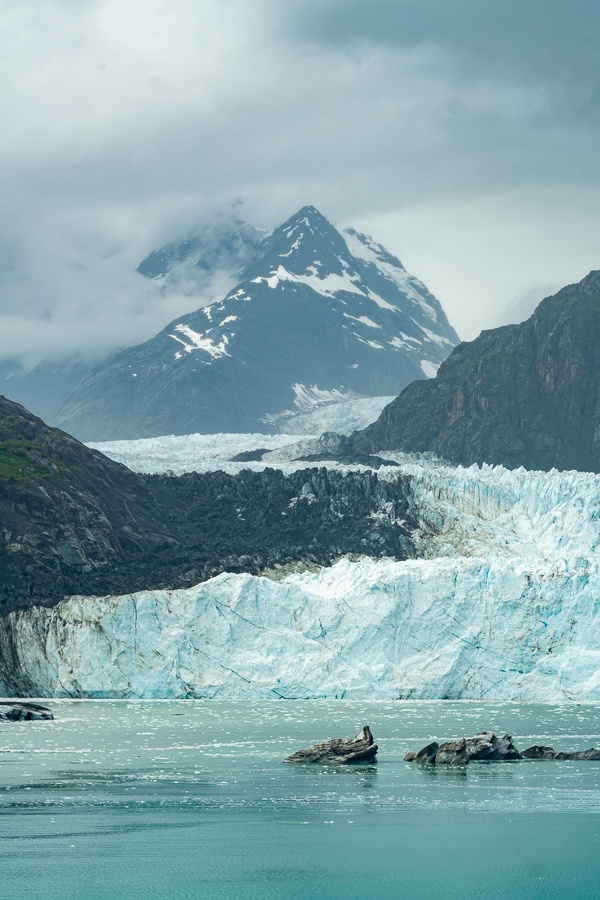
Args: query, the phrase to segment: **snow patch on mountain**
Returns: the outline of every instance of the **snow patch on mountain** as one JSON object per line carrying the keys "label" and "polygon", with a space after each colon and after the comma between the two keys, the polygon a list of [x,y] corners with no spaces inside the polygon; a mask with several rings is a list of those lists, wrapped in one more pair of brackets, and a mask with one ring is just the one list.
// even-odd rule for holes
{"label": "snow patch on mountain", "polygon": [[209,338],[196,332],[188,326],[181,323],[175,326],[175,330],[188,339],[187,341],[175,334],[170,335],[174,340],[183,345],[185,352],[189,353],[196,348],[205,351],[213,359],[230,355],[227,350],[227,346],[229,342],[229,336],[226,335],[222,336],[220,341],[217,345]]}
{"label": "snow patch on mountain", "polygon": [[428,360],[422,360],[420,364],[423,372],[427,378],[432,378],[436,375],[440,365],[437,365]]}
{"label": "snow patch on mountain", "polygon": [[322,403],[336,402],[349,399],[355,396],[352,392],[345,393],[338,390],[332,390],[320,389],[315,385],[307,386],[296,383],[291,386],[295,396],[294,401],[295,406],[299,409],[310,408]]}
{"label": "snow patch on mountain", "polygon": [[[413,276],[409,275],[400,261],[389,253],[383,245],[376,243],[370,236],[362,234],[352,229],[344,229],[343,235],[349,250],[353,257],[363,260],[378,269],[384,276],[404,293],[407,298],[418,304],[421,308],[433,321],[437,323],[438,317],[435,307],[424,300],[423,294],[428,292],[425,285]],[[377,295],[373,295],[372,299],[376,299]],[[388,307],[387,303],[383,308]]]}
{"label": "snow patch on mountain", "polygon": [[290,272],[280,265],[267,276],[252,279],[252,283],[265,283],[272,289],[276,288],[280,282],[288,281],[306,285],[316,292],[326,297],[332,297],[336,292],[341,291],[360,294],[367,294],[361,285],[358,276],[352,277],[348,271],[344,271],[342,274],[330,273],[320,276],[313,265],[306,275],[301,275]]}

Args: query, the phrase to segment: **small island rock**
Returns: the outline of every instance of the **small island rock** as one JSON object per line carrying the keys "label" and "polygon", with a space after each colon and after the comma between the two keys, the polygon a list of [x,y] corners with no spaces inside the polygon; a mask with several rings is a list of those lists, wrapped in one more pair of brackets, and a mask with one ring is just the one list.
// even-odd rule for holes
{"label": "small island rock", "polygon": [[529,759],[555,760],[562,761],[568,760],[575,761],[596,761],[600,760],[600,749],[592,748],[581,751],[569,751],[565,752],[555,751],[552,746],[535,745],[523,751],[522,756]]}
{"label": "small island rock", "polygon": [[14,701],[0,701],[0,720],[17,721],[44,720],[54,720],[54,715],[50,709],[39,704],[26,702]]}
{"label": "small island rock", "polygon": [[283,762],[296,763],[328,762],[345,764],[353,762],[374,761],[379,747],[375,743],[369,726],[364,726],[362,730],[352,739],[335,738],[325,742],[317,743],[294,753],[287,757]]}

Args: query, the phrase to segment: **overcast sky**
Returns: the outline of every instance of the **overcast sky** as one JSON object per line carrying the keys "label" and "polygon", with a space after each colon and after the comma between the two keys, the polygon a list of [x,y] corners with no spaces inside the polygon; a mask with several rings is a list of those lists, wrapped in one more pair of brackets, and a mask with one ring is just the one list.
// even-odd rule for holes
{"label": "overcast sky", "polygon": [[385,244],[437,295],[462,338],[473,339],[481,328],[495,326],[504,308],[533,292],[547,293],[600,267],[600,3],[591,0],[267,0],[0,0],[0,149],[2,208],[0,227],[0,357],[17,354],[30,363],[76,350],[97,354],[150,337],[176,315],[190,310],[189,299],[164,299],[133,270],[149,251],[238,202],[237,214],[256,225],[271,229],[308,202],[339,226],[352,225]]}

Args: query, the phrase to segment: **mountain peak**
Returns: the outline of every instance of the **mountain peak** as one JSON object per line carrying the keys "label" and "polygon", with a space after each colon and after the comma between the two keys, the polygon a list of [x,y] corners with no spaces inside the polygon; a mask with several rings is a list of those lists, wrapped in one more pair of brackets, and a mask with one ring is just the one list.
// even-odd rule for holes
{"label": "mountain peak", "polygon": [[[88,439],[143,437],[171,433],[257,431],[300,408],[360,396],[391,396],[415,378],[430,377],[458,340],[436,298],[380,245],[358,232],[340,233],[313,205],[305,205],[262,241],[233,287],[226,295],[170,323],[152,340],[128,350],[94,371],[70,397],[58,414],[60,423]],[[167,274],[169,287],[178,286],[200,259],[188,255]]]}
{"label": "mountain peak", "polygon": [[304,221],[309,227],[313,224],[324,224],[332,228],[334,227],[331,224],[315,206],[309,204],[304,206],[288,219],[283,227],[289,223],[293,223],[296,221]]}
{"label": "mountain peak", "polygon": [[600,290],[600,270],[592,270],[588,275],[584,277],[580,283],[580,287],[584,290],[591,293],[591,292],[596,293]]}

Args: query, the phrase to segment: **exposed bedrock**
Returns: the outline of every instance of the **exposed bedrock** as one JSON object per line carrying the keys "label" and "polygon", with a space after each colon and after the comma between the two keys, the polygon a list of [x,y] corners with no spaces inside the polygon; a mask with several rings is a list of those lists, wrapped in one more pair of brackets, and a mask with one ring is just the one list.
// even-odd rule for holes
{"label": "exposed bedrock", "polygon": [[336,738],[323,742],[316,743],[307,748],[297,751],[286,758],[283,762],[292,763],[315,763],[313,762],[344,764],[357,762],[374,761],[378,750],[369,726],[365,726],[353,739],[346,739]]}
{"label": "exposed bedrock", "polygon": [[460,344],[441,366],[436,378],[410,384],[385,408],[376,422],[356,434],[351,441],[354,451],[361,454],[397,450],[416,452],[430,451],[457,464],[489,463],[513,468],[578,470],[600,472],[600,364],[598,350],[600,339],[600,271],[593,271],[578,284],[567,286],[555,295],[545,299],[526,322],[482,332],[475,341]]}
{"label": "exposed bedrock", "polygon": [[415,555],[411,535],[415,525],[407,504],[411,479],[400,476],[393,482],[381,481],[374,472],[342,472],[311,468],[284,475],[280,470],[244,471],[235,476],[219,472],[188,474],[178,477],[138,475],[55,429],[50,428],[19,405],[0,398],[0,614],[35,605],[53,606],[67,596],[121,594],[142,590],[191,587],[225,571],[259,573],[266,568],[293,563],[328,565],[345,554],[406,559]]}

